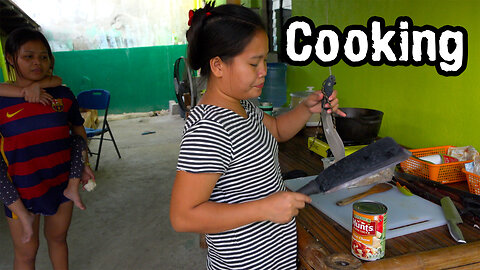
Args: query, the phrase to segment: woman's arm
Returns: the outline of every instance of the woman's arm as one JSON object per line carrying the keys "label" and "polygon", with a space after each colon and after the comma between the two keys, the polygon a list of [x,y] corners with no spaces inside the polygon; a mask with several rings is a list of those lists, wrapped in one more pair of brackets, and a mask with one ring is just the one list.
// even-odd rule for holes
{"label": "woman's arm", "polygon": [[62,83],[63,82],[61,77],[54,75],[53,75],[45,78],[38,82],[40,88],[46,88],[60,86]]}
{"label": "woman's arm", "polygon": [[87,140],[87,135],[85,129],[83,125],[72,125],[71,128],[72,133],[78,135],[80,135],[86,142]]}
{"label": "woman's arm", "polygon": [[[81,182],[82,184],[86,184],[89,180],[95,181],[95,177],[93,171],[90,166],[89,164],[88,157],[88,153],[85,157],[85,164],[84,169],[82,173]],[[79,125],[72,125],[71,128],[72,134],[80,135],[87,143],[87,137],[85,129],[83,125],[77,126]]]}
{"label": "woman's arm", "polygon": [[196,174],[183,171],[177,171],[177,173],[171,195],[170,210],[170,218],[173,228],[177,231],[185,232],[216,233],[239,227],[253,222],[269,220],[273,222],[282,223],[289,222],[294,216],[298,214],[298,210],[304,207],[306,202],[311,202],[310,198],[303,194],[291,192],[279,192],[271,195],[263,199],[244,203],[233,204],[219,203],[209,201],[210,196],[215,185],[221,174],[209,173],[202,173]]}
{"label": "woman's arm", "polygon": [[[280,142],[283,142],[289,140],[303,128],[310,117],[314,113],[320,113],[322,110],[322,106],[321,102],[324,95],[319,91],[311,94],[302,102],[290,111],[277,117],[273,117],[265,113],[263,122],[272,135]],[[327,102],[326,106],[328,114],[334,112],[342,116],[346,116],[346,114],[338,109],[339,105],[337,97],[336,99],[337,92],[336,89],[329,98],[331,104],[333,108],[331,108]]]}

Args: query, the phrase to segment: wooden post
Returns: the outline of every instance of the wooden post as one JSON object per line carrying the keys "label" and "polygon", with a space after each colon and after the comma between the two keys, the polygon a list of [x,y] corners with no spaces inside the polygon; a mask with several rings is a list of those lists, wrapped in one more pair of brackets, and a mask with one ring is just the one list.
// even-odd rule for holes
{"label": "wooden post", "polygon": [[307,270],[316,269],[316,270],[327,269],[327,267],[322,260],[328,254],[319,244],[312,240],[312,238],[306,230],[302,226],[297,223],[297,236],[298,246],[303,248],[302,252],[297,253],[302,266],[303,264]]}
{"label": "wooden post", "polygon": [[298,247],[302,247],[302,250],[298,252],[298,258],[303,269],[308,270],[337,269],[357,269],[361,267],[361,262],[351,254],[342,253],[330,255],[319,243],[315,242],[309,233],[301,225],[297,223],[297,235]]}
{"label": "wooden post", "polygon": [[241,4],[241,0],[227,0],[226,3],[229,4],[235,4],[240,5]]}

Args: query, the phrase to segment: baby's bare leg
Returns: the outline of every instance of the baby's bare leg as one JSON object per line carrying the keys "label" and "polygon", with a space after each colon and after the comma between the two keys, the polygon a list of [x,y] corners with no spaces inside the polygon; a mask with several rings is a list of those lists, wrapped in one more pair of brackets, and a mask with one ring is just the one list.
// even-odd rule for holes
{"label": "baby's bare leg", "polygon": [[33,234],[28,242],[24,242],[24,232],[23,225],[19,219],[7,218],[13,242],[14,250],[14,269],[35,269],[35,260],[39,244],[39,215],[35,215],[34,220],[32,224]]}
{"label": "baby's bare leg", "polygon": [[18,218],[21,224],[22,230],[22,236],[21,241],[24,243],[29,242],[33,234],[33,228],[34,214],[28,211],[25,207],[19,196],[18,192],[13,184],[10,180],[7,175],[7,171],[8,169],[6,164],[1,158],[0,163],[0,201],[8,207]]}
{"label": "baby's bare leg", "polygon": [[79,192],[79,187],[80,179],[78,178],[71,178],[69,180],[67,188],[63,191],[64,196],[73,201],[75,206],[82,210],[86,210],[86,207],[81,199]]}
{"label": "baby's bare leg", "polygon": [[21,239],[22,243],[26,243],[30,241],[32,237],[33,233],[33,223],[35,219],[35,215],[27,210],[24,205],[22,201],[18,199],[15,201],[7,206],[18,218],[21,224],[23,232],[22,234],[22,238]]}

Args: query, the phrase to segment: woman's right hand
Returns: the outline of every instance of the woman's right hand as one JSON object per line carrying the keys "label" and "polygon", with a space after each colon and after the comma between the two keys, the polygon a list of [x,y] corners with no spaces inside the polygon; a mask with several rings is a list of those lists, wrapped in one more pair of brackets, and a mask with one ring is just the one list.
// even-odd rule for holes
{"label": "woman's right hand", "polygon": [[265,198],[263,202],[264,202],[263,210],[266,216],[267,220],[277,223],[286,223],[292,220],[294,216],[298,215],[299,209],[305,208],[305,203],[310,203],[311,199],[310,197],[301,193],[291,192],[278,192]]}

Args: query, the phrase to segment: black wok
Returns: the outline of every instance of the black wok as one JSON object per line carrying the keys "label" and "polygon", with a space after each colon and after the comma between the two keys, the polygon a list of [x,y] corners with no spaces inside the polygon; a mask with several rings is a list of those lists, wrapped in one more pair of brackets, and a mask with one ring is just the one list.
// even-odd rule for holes
{"label": "black wok", "polygon": [[378,135],[380,129],[383,116],[383,112],[377,110],[361,108],[339,108],[348,115],[345,118],[334,114],[337,131],[345,145],[354,145],[369,144],[373,142]]}

